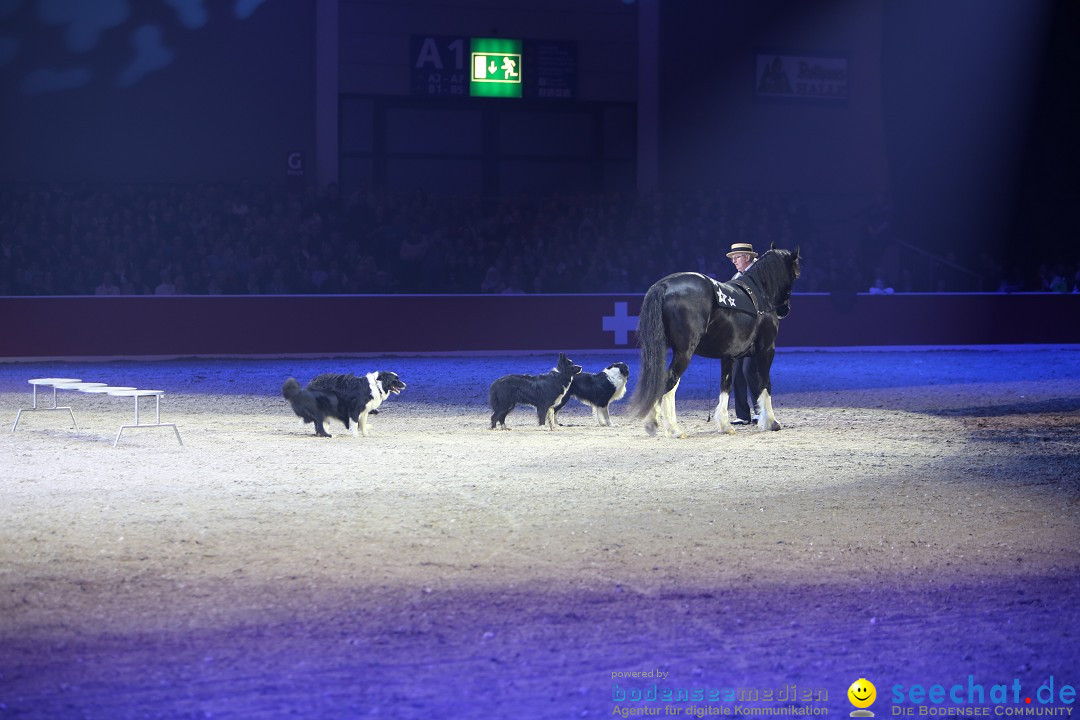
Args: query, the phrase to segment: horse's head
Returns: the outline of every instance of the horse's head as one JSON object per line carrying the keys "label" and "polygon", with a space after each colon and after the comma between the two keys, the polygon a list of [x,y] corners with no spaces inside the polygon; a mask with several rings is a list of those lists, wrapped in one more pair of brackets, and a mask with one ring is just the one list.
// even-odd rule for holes
{"label": "horse's head", "polygon": [[800,268],[799,264],[800,256],[800,250],[797,245],[795,249],[788,257],[788,265],[791,281],[787,285],[787,289],[783,300],[777,304],[776,310],[778,318],[784,318],[790,313],[790,304],[792,293],[792,283],[800,276]]}
{"label": "horse's head", "polygon": [[798,247],[793,251],[777,249],[774,243],[748,271],[754,273],[756,278],[771,297],[777,318],[785,318],[789,312],[793,281],[800,275],[800,252]]}

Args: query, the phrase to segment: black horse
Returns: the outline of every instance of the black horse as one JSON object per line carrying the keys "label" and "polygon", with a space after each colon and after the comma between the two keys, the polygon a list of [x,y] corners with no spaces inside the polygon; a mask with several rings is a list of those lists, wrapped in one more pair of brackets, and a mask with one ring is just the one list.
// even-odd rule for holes
{"label": "black horse", "polygon": [[[799,274],[799,252],[771,248],[744,272],[728,283],[720,283],[699,273],[683,272],[670,275],[654,283],[645,295],[639,317],[638,338],[641,349],[641,367],[638,381],[629,403],[630,412],[637,418],[647,418],[645,428],[650,435],[655,435],[662,415],[666,424],[665,433],[684,437],[676,421],[675,396],[679,382],[693,355],[721,359],[721,389],[714,419],[720,432],[733,433],[727,410],[734,358],[750,354],[756,379],[750,386],[762,389],[755,401],[759,409],[758,430],[780,430],[772,408],[770,373],[779,321],[788,314],[793,283]],[[668,347],[672,349],[671,361],[665,373],[664,364]]]}

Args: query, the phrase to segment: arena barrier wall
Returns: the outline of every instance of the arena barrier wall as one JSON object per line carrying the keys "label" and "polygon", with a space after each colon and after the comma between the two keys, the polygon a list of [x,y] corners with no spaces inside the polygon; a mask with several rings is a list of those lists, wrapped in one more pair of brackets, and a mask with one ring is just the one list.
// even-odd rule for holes
{"label": "arena barrier wall", "polygon": [[[0,336],[0,359],[47,358],[435,354],[628,349],[636,348],[636,323],[642,295],[590,294],[586,295],[336,296],[160,296],[0,297],[4,331]],[[1080,344],[1080,294],[1025,293],[1021,294],[794,294],[790,316],[781,322],[778,348],[929,345]]]}

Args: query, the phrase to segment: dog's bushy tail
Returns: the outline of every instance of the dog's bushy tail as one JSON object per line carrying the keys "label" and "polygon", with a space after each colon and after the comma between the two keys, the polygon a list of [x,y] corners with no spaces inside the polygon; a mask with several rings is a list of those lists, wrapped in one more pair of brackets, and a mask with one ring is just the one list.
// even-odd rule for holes
{"label": "dog's bushy tail", "polygon": [[499,378],[493,382],[489,387],[488,399],[490,408],[494,410],[504,404],[506,391],[504,387],[505,383]]}
{"label": "dog's bushy tail", "polygon": [[284,383],[282,387],[282,393],[284,398],[290,400],[298,394],[302,390],[299,384],[295,379],[290,377]]}
{"label": "dog's bushy tail", "polygon": [[665,364],[668,346],[662,315],[664,286],[658,282],[650,288],[643,300],[639,316],[637,335],[640,347],[641,365],[638,380],[628,403],[628,412],[637,419],[641,419],[648,415],[665,392],[666,376]]}

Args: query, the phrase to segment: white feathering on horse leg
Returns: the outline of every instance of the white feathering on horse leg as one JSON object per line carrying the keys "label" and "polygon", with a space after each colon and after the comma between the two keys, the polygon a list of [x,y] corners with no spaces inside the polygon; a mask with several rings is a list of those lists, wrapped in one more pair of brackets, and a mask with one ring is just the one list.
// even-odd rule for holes
{"label": "white feathering on horse leg", "polygon": [[769,414],[772,420],[771,424],[768,428],[769,430],[778,431],[782,429],[782,426],[776,418],[775,413],[772,402],[771,395],[768,398],[768,404]]}
{"label": "white feathering on horse leg", "polygon": [[713,421],[715,424],[718,432],[729,434],[734,434],[735,430],[731,424],[728,412],[729,393],[725,392],[721,392],[719,396],[719,400],[713,415]]}
{"label": "white feathering on horse leg", "polygon": [[667,426],[667,434],[682,438],[686,436],[678,425],[676,415],[675,398],[681,379],[680,379],[669,392],[664,395],[661,401],[663,409],[663,413]]}
{"label": "white feathering on horse leg", "polygon": [[757,429],[761,431],[778,430],[782,429],[780,423],[776,420],[772,403],[771,396],[767,390],[763,390],[758,399],[758,406],[760,410]]}
{"label": "white feathering on horse leg", "polygon": [[757,426],[757,431],[766,431],[770,425],[772,409],[769,394],[767,390],[763,390],[761,394],[759,395],[755,404],[759,411]]}
{"label": "white feathering on horse leg", "polygon": [[666,394],[661,397],[659,403],[659,411],[658,416],[661,422],[661,427],[665,436],[670,435],[671,422],[668,409],[668,398]]}

